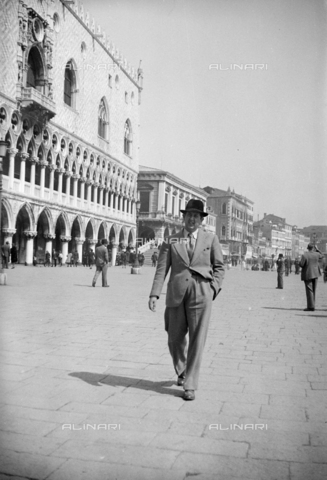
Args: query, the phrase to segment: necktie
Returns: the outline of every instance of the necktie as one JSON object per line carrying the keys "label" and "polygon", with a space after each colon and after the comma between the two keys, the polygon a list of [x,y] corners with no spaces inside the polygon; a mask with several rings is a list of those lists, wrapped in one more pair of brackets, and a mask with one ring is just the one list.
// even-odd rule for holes
{"label": "necktie", "polygon": [[191,233],[188,234],[189,241],[187,245],[187,250],[190,261],[191,259],[192,258],[195,245],[195,239]]}

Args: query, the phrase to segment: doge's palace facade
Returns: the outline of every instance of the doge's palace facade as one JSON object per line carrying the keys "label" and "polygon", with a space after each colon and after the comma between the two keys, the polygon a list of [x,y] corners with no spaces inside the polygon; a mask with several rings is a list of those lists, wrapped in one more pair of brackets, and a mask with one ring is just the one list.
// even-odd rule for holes
{"label": "doge's palace facade", "polygon": [[137,178],[139,162],[139,112],[143,78],[142,71],[131,66],[107,36],[77,1],[45,0],[1,0],[0,81],[0,138],[7,140],[7,154],[3,161],[2,239],[18,245],[19,263],[32,264],[34,255],[42,260],[46,250],[62,251],[65,260],[68,252],[77,250],[81,261],[84,250],[94,247],[101,238],[107,238],[112,248],[113,264],[118,245],[135,244],[135,203],[137,195]]}

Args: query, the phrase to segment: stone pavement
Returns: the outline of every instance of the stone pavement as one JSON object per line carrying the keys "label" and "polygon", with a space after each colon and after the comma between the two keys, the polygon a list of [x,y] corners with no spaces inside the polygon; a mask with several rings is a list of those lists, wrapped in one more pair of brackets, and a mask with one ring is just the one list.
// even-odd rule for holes
{"label": "stone pavement", "polygon": [[234,269],[227,271],[223,290],[214,304],[211,324],[204,357],[199,389],[194,402],[183,402],[172,366],[163,325],[164,295],[160,299],[155,315],[147,309],[147,301],[154,271],[153,267],[143,267],[142,275],[131,275],[129,268],[109,268],[108,275],[110,288],[106,289],[90,286],[94,271],[86,268],[52,268],[19,266],[8,272],[8,286],[0,286],[1,344],[1,371],[0,428],[1,438],[0,479],[95,480],[183,480],[194,476],[198,480],[327,480],[327,409],[326,405],[327,373],[327,285],[319,280],[316,312],[305,312],[305,289],[298,275],[286,276],[284,290],[275,290],[277,273],[245,271]]}

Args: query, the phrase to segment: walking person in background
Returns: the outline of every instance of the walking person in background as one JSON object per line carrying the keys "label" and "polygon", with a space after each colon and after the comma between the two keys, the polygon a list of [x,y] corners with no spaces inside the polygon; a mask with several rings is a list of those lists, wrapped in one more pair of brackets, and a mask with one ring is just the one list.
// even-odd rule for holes
{"label": "walking person in background", "polygon": [[94,264],[95,256],[94,252],[90,247],[89,252],[88,258],[89,260],[89,267],[91,270]]}
{"label": "walking person in background", "polygon": [[71,268],[72,264],[72,253],[68,253],[67,255],[66,262],[67,267],[70,266]]}
{"label": "walking person in background", "polygon": [[4,268],[8,269],[10,267],[8,267],[10,256],[10,245],[8,241],[2,246],[2,249],[3,267]]}
{"label": "walking person in background", "polygon": [[276,264],[277,266],[277,289],[283,289],[283,277],[285,270],[285,264],[283,256],[283,254],[279,254]]}
{"label": "walking person in background", "polygon": [[151,258],[152,262],[152,266],[155,267],[156,267],[158,259],[158,255],[156,251],[152,254]]}
{"label": "walking person in background", "polygon": [[50,267],[51,263],[51,256],[49,251],[46,251],[45,256],[45,261],[44,265],[46,268],[46,266]]}
{"label": "walking person in background", "polygon": [[58,256],[58,265],[62,267],[62,265],[63,255],[61,251],[59,251]]}
{"label": "walking person in background", "polygon": [[321,274],[319,263],[323,258],[323,256],[316,246],[310,243],[309,243],[307,249],[309,250],[303,254],[300,263],[301,268],[302,266],[301,276],[301,280],[304,281],[307,301],[307,308],[304,309],[304,311],[315,311],[315,296],[318,280],[318,278]]}
{"label": "walking person in background", "polygon": [[52,257],[52,267],[54,266],[56,267],[57,265],[58,255],[56,251],[57,250],[53,250]]}
{"label": "walking person in background", "polygon": [[11,261],[12,269],[15,268],[15,265],[18,261],[18,253],[17,248],[15,244],[13,244],[10,251],[11,257]]}
{"label": "walking person in background", "polygon": [[73,264],[76,268],[78,265],[79,258],[79,254],[76,248],[75,251],[73,253]]}
{"label": "walking person in background", "polygon": [[109,261],[107,246],[108,241],[106,239],[102,239],[101,246],[96,247],[95,257],[96,265],[96,271],[92,282],[92,286],[95,287],[99,275],[102,273],[102,287],[110,287],[107,283],[107,272]]}

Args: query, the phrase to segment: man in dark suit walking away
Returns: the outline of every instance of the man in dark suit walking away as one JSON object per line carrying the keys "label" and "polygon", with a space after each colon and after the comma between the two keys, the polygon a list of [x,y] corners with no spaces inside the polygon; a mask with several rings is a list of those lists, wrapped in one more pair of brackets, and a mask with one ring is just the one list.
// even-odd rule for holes
{"label": "man in dark suit walking away", "polygon": [[276,264],[277,264],[277,289],[283,289],[283,277],[285,270],[285,263],[283,258],[283,254],[279,254]]}
{"label": "man in dark suit walking away", "polygon": [[106,239],[102,239],[101,246],[96,247],[95,254],[96,271],[92,282],[92,286],[95,287],[99,274],[102,272],[102,287],[110,287],[107,283],[107,272],[109,259],[108,254],[107,246],[108,241]]}
{"label": "man in dark suit walking away", "polygon": [[[191,199],[186,206],[185,210],[181,210],[184,218],[184,227],[180,232],[167,238],[161,247],[156,271],[149,299],[149,307],[151,311],[156,311],[156,303],[161,293],[165,278],[170,270],[171,272],[167,287],[165,317],[165,329],[168,334],[168,345],[177,377],[177,384],[185,389],[183,400],[194,400],[198,382],[202,356],[208,330],[212,304],[221,289],[224,275],[224,267],[222,251],[217,236],[204,231],[201,226],[204,217],[208,215],[204,210],[204,206],[201,200]],[[189,333],[189,340],[187,349],[187,333]]]}
{"label": "man in dark suit walking away", "polygon": [[313,244],[309,243],[307,249],[309,250],[303,254],[300,262],[300,266],[302,267],[301,275],[301,279],[305,284],[306,295],[307,301],[307,307],[304,311],[315,311],[315,294],[318,281],[318,278],[321,274],[319,263],[319,261],[323,259],[323,256],[319,250]]}

